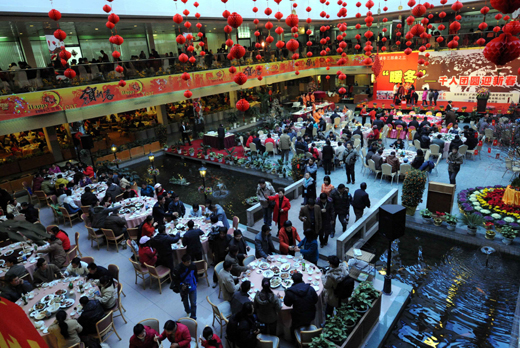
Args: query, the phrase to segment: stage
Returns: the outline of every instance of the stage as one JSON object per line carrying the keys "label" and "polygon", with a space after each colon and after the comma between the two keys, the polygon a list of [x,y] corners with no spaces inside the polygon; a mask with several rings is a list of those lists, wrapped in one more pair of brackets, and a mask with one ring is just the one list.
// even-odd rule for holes
{"label": "stage", "polygon": [[[474,108],[478,107],[476,102],[463,102],[455,101],[451,103],[453,107],[459,109],[455,111],[459,113],[464,112],[469,113],[473,111],[473,107]],[[373,106],[373,103],[377,103],[376,108],[391,109],[391,104],[393,104],[393,100],[386,99],[388,100],[374,100],[366,102],[366,104],[370,110]],[[503,103],[488,103],[487,106],[491,108],[490,113],[500,113],[505,114],[509,108],[509,104]],[[448,102],[446,101],[438,101],[437,106],[433,106],[433,110],[428,105],[427,110],[435,111],[441,111],[439,107],[444,106],[444,111]],[[412,111],[414,106],[410,104],[406,105],[402,105],[401,108],[402,111]],[[420,99],[416,106],[423,110],[422,103]],[[356,110],[360,110],[360,104],[356,104]],[[461,111],[463,107],[467,107],[465,111]]]}

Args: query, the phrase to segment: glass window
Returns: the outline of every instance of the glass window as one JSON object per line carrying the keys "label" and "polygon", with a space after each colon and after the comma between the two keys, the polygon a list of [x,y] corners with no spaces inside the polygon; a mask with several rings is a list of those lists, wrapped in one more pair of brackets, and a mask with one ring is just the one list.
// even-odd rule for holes
{"label": "glass window", "polygon": [[0,41],[0,68],[3,70],[8,70],[10,64],[14,62],[18,65],[18,61],[24,61],[25,59],[21,48],[18,42],[14,41]]}

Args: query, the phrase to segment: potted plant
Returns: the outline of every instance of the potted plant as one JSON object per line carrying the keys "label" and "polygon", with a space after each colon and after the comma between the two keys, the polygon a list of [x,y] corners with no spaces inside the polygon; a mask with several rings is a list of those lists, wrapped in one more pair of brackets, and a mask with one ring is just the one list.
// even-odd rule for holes
{"label": "potted plant", "polygon": [[355,326],[357,322],[360,317],[360,314],[355,311],[351,306],[344,304],[338,309],[337,314],[337,316],[339,316],[344,319],[343,320],[344,324],[347,328],[349,330],[353,329]]}
{"label": "potted plant", "polygon": [[437,226],[441,226],[443,221],[443,218],[446,214],[442,212],[437,211],[435,215],[434,216],[434,225]]}
{"label": "potted plant", "polygon": [[432,220],[432,214],[428,209],[424,209],[420,211],[420,214],[424,221],[429,224]]}
{"label": "potted plant", "polygon": [[224,155],[222,154],[218,154],[217,157],[219,163],[222,163],[223,161]]}
{"label": "potted plant", "polygon": [[226,154],[226,162],[227,164],[231,164],[233,156],[235,153],[235,147],[234,147],[230,149],[225,149]]}
{"label": "potted plant", "polygon": [[482,215],[473,213],[468,213],[470,214],[465,214],[461,215],[461,222],[467,226],[467,233],[470,235],[475,236],[477,231],[477,229],[480,225],[481,227],[484,222],[484,218]]}
{"label": "potted plant", "polygon": [[189,148],[189,150],[188,151],[190,156],[194,156],[195,150],[194,148]]}
{"label": "potted plant", "polygon": [[336,348],[336,345],[325,338],[323,334],[317,337],[314,337],[309,345],[309,348]]}
{"label": "potted plant", "polygon": [[457,226],[458,218],[454,215],[450,214],[446,214],[445,216],[445,220],[447,223],[447,229],[450,230],[455,230],[456,224]]}
{"label": "potted plant", "polygon": [[201,143],[200,149],[205,159],[208,159],[209,157],[208,153],[211,148],[211,146],[209,145],[205,145]]}
{"label": "potted plant", "polygon": [[209,157],[210,160],[213,161],[214,161],[214,160],[216,157],[217,156],[215,152],[210,152]]}
{"label": "potted plant", "polygon": [[364,292],[358,292],[352,296],[351,301],[354,310],[358,313],[363,314],[368,311],[369,308],[371,307],[372,301],[370,298],[368,293]]}
{"label": "potted plant", "polygon": [[328,316],[323,332],[323,336],[340,347],[342,343],[346,338],[348,334],[346,325],[344,323],[343,318],[338,315],[334,316]]}
{"label": "potted plant", "polygon": [[518,233],[518,231],[513,229],[511,226],[504,226],[502,229],[501,234],[503,237],[502,242],[507,245],[510,245]]}
{"label": "potted plant", "polygon": [[490,221],[486,222],[485,223],[486,230],[486,234],[485,238],[491,240],[492,240],[495,238],[496,232],[494,231],[493,230],[494,223]]}
{"label": "potted plant", "polygon": [[506,221],[502,220],[498,220],[496,221],[495,222],[495,230],[499,233],[501,233],[503,228],[507,225]]}
{"label": "potted plant", "polygon": [[408,172],[404,180],[403,184],[402,201],[402,205],[406,207],[406,213],[411,216],[414,215],[417,207],[422,201],[422,197],[425,189],[426,181],[427,177],[425,172],[414,169]]}

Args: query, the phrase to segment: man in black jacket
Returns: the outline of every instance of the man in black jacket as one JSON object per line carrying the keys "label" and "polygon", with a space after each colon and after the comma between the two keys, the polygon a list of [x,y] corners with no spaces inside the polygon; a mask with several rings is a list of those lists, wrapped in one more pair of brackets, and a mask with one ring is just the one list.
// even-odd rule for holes
{"label": "man in black jacket", "polygon": [[[119,205],[115,207],[111,208],[106,208],[102,206],[99,205],[99,201],[96,201],[94,205],[90,207],[89,211],[89,215],[91,222],[92,227],[95,228],[105,228],[105,222],[107,217],[109,213],[113,212],[119,209],[120,207]],[[106,203],[107,205],[110,203]]]}
{"label": "man in black jacket", "polygon": [[261,140],[255,133],[253,136],[253,142],[256,146],[258,153],[263,154],[265,151],[265,146],[261,144]]}
{"label": "man in black jacket", "polygon": [[124,217],[119,216],[117,209],[111,215],[106,218],[104,228],[107,229],[111,229],[116,237],[121,236],[119,235],[124,235],[124,238],[120,244],[125,250],[127,247],[126,241],[129,237],[127,230],[127,223]]}
{"label": "man in black jacket", "polygon": [[330,140],[326,140],[326,145],[323,147],[322,152],[323,168],[324,166],[325,175],[330,175],[331,173],[332,165],[332,161],[334,157],[334,150],[331,144]]}
{"label": "man in black jacket", "polygon": [[98,201],[98,199],[96,195],[91,192],[91,188],[87,186],[86,188],[85,186],[84,192],[81,197],[81,202],[82,206],[95,206]]}
{"label": "man in black jacket", "polygon": [[177,243],[180,239],[180,231],[174,236],[166,235],[166,230],[164,225],[159,225],[158,230],[159,234],[152,239],[151,244],[157,251],[158,256],[157,261],[157,265],[162,265],[170,269],[170,273],[174,271],[174,266],[172,244]]}
{"label": "man in black jacket", "polygon": [[384,127],[384,122],[379,118],[382,116],[378,115],[377,114],[375,122],[374,120],[373,122],[373,126],[377,126],[379,131],[380,130]]}
{"label": "man in black jacket", "polygon": [[430,138],[429,138],[427,129],[425,128],[423,128],[421,133],[420,144],[421,148],[424,149],[429,149],[431,142]]}
{"label": "man in black jacket", "polygon": [[291,331],[293,333],[295,329],[306,326],[309,326],[316,316],[316,305],[318,298],[316,291],[308,284],[303,282],[303,277],[301,273],[295,273],[291,276],[294,283],[290,288],[286,290],[284,301],[284,304],[291,308],[292,305],[291,316],[292,320]]}
{"label": "man in black jacket", "polygon": [[342,232],[345,232],[349,221],[350,208],[352,197],[349,193],[349,189],[343,184],[339,184],[337,188],[335,188],[331,191],[330,196],[333,201],[335,215],[334,220],[333,233],[332,231],[331,238],[334,238],[336,218],[340,217],[339,218],[340,222],[342,225]]}
{"label": "man in black jacket", "polygon": [[30,203],[24,202],[22,203],[21,204],[21,208],[20,213],[25,215],[25,218],[27,222],[33,223],[39,220],[39,211]]}
{"label": "man in black jacket", "polygon": [[92,263],[91,262],[87,267],[88,272],[87,279],[88,280],[93,279],[98,280],[102,277],[106,275],[110,275],[107,269],[101,266],[96,265],[93,261]]}
{"label": "man in black jacket", "polygon": [[167,213],[165,209],[165,197],[161,195],[156,203],[153,208],[152,214],[155,222],[156,221],[159,225],[164,225],[165,223],[165,218],[168,217],[172,217],[172,213]]}
{"label": "man in black jacket", "polygon": [[357,222],[363,215],[364,209],[368,207],[369,209],[370,207],[370,201],[368,193],[366,193],[367,184],[364,182],[360,184],[360,189],[356,190],[354,197],[352,201],[352,205],[354,209],[356,220]]}
{"label": "man in black jacket", "polygon": [[10,301],[14,302],[21,298],[22,294],[25,294],[29,292],[33,289],[32,285],[28,282],[20,278],[16,274],[12,274],[5,278],[7,285],[3,288],[1,292],[1,296],[9,300]]}
{"label": "man in black jacket", "polygon": [[426,116],[423,121],[420,123],[418,131],[420,133],[424,127],[429,127],[427,128],[431,127],[430,121],[429,123]]}
{"label": "man in black jacket", "polygon": [[222,124],[221,123],[218,129],[217,128],[218,138],[218,148],[219,150],[223,150],[225,148],[224,146],[225,130]]}
{"label": "man in black jacket", "polygon": [[362,148],[363,146],[364,141],[363,137],[363,133],[361,129],[361,126],[357,126],[356,130],[354,130],[352,134],[355,135],[357,134],[360,135],[361,145]]}
{"label": "man in black jacket", "polygon": [[186,248],[186,253],[191,256],[191,259],[195,261],[202,260],[202,245],[199,237],[205,234],[199,229],[194,229],[194,222],[190,219],[187,224],[189,230],[185,234],[182,239],[182,243]]}
{"label": "man in black jacket", "polygon": [[467,139],[465,143],[467,146],[468,144],[468,150],[474,150],[475,148],[478,144],[478,137],[475,137],[475,130],[470,128],[466,125],[465,127],[464,125],[464,135]]}
{"label": "man in black jacket", "polygon": [[302,137],[300,136],[298,136],[295,145],[295,149],[300,149],[304,151],[304,153],[308,152],[308,146],[306,142],[302,141]]}
{"label": "man in black jacket", "polygon": [[[227,232],[226,227],[220,227],[218,236],[213,236],[210,240],[210,247],[213,254],[213,258],[215,265],[225,260],[232,237]],[[213,277],[214,284],[213,287],[214,289],[218,284],[218,280],[216,272],[214,272]],[[216,216],[212,216],[211,222],[214,224],[218,222],[218,219],[216,219]]]}
{"label": "man in black jacket", "polygon": [[182,202],[177,194],[172,194],[172,199],[168,206],[168,209],[169,213],[177,213],[179,218],[181,218],[185,216],[186,210],[183,202]]}
{"label": "man in black jacket", "polygon": [[96,333],[96,323],[104,317],[105,315],[104,309],[98,300],[91,300],[86,296],[82,296],[79,301],[83,308],[80,317],[78,318],[78,322],[82,327],[83,329],[81,333],[87,335]]}
{"label": "man in black jacket", "polygon": [[413,116],[412,121],[410,121],[409,125],[408,123],[408,128],[412,127],[416,127],[415,128],[417,131],[419,127],[419,122],[417,121],[417,117],[415,116]]}
{"label": "man in black jacket", "polygon": [[190,147],[191,145],[191,141],[189,136],[190,130],[189,130],[186,122],[182,122],[180,129],[182,136],[182,142],[185,143],[187,138],[187,140],[189,144]]}

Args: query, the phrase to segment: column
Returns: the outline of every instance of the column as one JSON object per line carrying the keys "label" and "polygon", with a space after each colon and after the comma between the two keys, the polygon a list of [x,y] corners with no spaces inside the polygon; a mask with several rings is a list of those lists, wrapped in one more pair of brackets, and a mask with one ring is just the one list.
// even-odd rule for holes
{"label": "column", "polygon": [[63,157],[61,151],[60,145],[59,144],[54,126],[50,126],[52,127],[44,127],[43,130],[49,151],[53,154],[56,162],[60,162],[63,161]]}
{"label": "column", "polygon": [[157,121],[159,124],[166,125],[168,124],[168,115],[167,111],[166,104],[164,104],[156,106],[157,116]]}
{"label": "column", "polygon": [[28,64],[33,68],[37,68],[37,64],[32,47],[30,41],[29,34],[28,36],[27,31],[24,23],[19,23],[18,21],[17,25],[20,31],[20,37],[19,35],[20,43],[20,44],[24,53],[25,59]]}
{"label": "column", "polygon": [[151,50],[154,49],[155,49],[155,45],[153,33],[154,33],[153,30],[151,23],[147,23],[146,26],[146,35],[149,48],[149,52],[153,51]]}
{"label": "column", "polygon": [[237,91],[230,91],[229,93],[230,105],[233,109],[235,107],[237,100]]}

